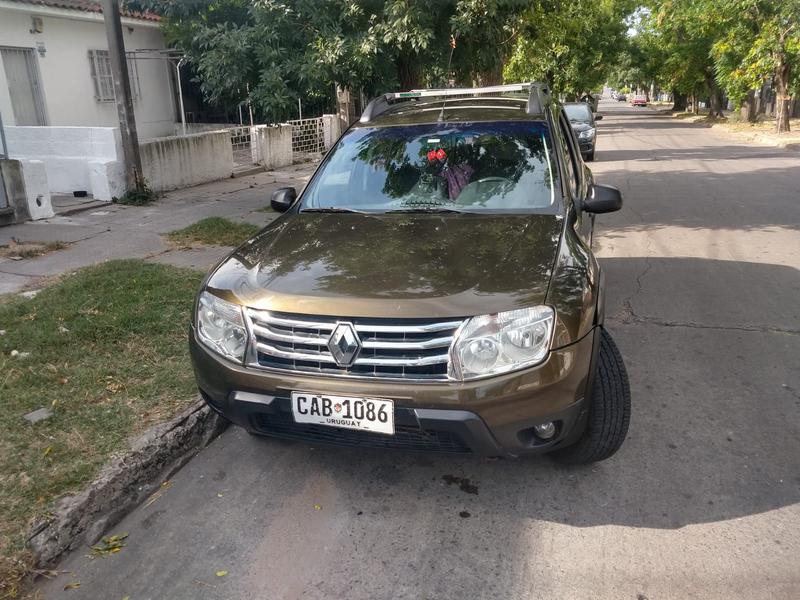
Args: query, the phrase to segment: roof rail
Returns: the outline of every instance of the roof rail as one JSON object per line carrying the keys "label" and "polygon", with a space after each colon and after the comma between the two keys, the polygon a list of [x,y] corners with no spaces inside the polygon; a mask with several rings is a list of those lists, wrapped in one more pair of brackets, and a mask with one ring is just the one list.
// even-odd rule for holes
{"label": "roof rail", "polygon": [[452,96],[461,96],[515,92],[528,92],[528,100],[526,110],[527,114],[541,114],[551,101],[550,89],[548,84],[539,82],[527,82],[529,83],[510,84],[471,88],[417,89],[404,92],[387,93],[373,99],[366,107],[360,119],[360,123],[367,123],[384,113],[396,102],[412,100],[420,98],[438,98]]}

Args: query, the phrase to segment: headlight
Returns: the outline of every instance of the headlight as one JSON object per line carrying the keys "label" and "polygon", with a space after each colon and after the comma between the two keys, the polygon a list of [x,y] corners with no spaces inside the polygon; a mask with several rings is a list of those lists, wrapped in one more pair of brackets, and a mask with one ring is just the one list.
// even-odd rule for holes
{"label": "headlight", "polygon": [[595,128],[589,128],[579,133],[579,139],[590,139],[594,137],[596,130]]}
{"label": "headlight", "polygon": [[241,363],[244,357],[247,340],[247,335],[240,306],[221,299],[204,290],[200,295],[196,322],[198,337],[200,341],[214,351],[227,358]]}
{"label": "headlight", "polygon": [[473,317],[462,328],[453,344],[448,369],[449,376],[454,379],[465,380],[499,374],[535,365],[545,358],[549,350],[555,314],[553,309],[547,306],[535,307]]}

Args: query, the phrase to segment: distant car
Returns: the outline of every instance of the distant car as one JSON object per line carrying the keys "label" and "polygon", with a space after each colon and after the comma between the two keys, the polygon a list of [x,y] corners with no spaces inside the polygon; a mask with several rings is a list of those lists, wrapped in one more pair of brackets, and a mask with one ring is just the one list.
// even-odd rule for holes
{"label": "distant car", "polygon": [[643,94],[636,94],[631,102],[632,106],[647,106],[647,96]]}
{"label": "distant car", "polygon": [[619,102],[624,102],[627,100],[627,96],[625,94],[621,93],[616,96],[616,100]]}
{"label": "distant car", "polygon": [[593,161],[595,156],[596,134],[596,121],[602,119],[602,115],[595,115],[588,104],[583,102],[577,102],[573,103],[565,103],[563,106],[570,123],[578,138],[580,151],[585,161]]}

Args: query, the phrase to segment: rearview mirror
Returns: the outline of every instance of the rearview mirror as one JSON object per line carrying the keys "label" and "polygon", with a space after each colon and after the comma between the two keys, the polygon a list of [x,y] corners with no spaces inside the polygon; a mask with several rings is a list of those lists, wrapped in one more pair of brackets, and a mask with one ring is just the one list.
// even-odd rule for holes
{"label": "rearview mirror", "polygon": [[594,117],[596,121],[602,120],[603,119],[603,115],[601,114],[596,114]]}
{"label": "rearview mirror", "polygon": [[271,208],[277,212],[284,212],[289,209],[295,200],[297,195],[295,188],[291,187],[284,187],[276,190],[272,193],[271,200]]}
{"label": "rearview mirror", "polygon": [[590,213],[605,213],[617,211],[622,207],[623,201],[622,195],[618,188],[608,185],[593,184],[590,189],[587,197],[583,203],[583,210]]}

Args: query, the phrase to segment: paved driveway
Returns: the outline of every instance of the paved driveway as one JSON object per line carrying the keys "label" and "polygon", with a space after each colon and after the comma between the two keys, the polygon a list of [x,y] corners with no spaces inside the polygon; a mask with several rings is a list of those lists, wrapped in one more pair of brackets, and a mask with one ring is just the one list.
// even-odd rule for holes
{"label": "paved driveway", "polygon": [[[78,554],[65,563],[81,589],[63,592],[65,575],[43,587],[46,598],[215,599],[343,598],[355,599],[575,598],[644,599],[795,599],[800,597],[800,192],[800,154],[739,145],[699,125],[689,125],[646,109],[633,109],[604,102],[595,178],[621,186],[628,202],[621,213],[599,217],[599,245],[608,283],[608,325],[628,362],[635,409],[628,441],[612,460],[587,468],[563,468],[547,460],[495,461],[318,448],[253,438],[232,428],[184,468],[159,500],[132,513],[115,531],[130,531],[129,544],[119,555],[92,561]],[[476,489],[452,483],[452,477],[469,479]]]}

